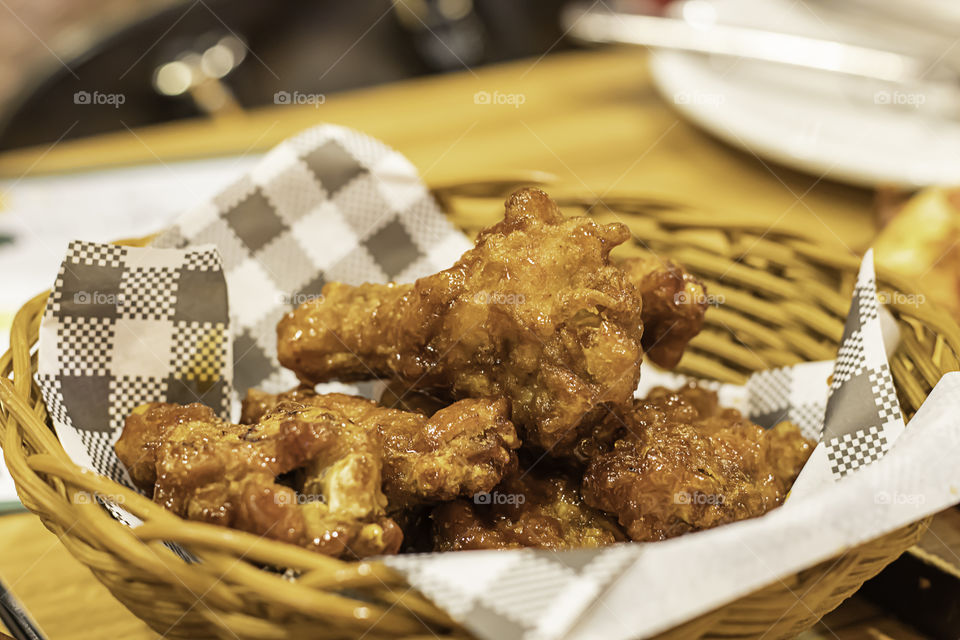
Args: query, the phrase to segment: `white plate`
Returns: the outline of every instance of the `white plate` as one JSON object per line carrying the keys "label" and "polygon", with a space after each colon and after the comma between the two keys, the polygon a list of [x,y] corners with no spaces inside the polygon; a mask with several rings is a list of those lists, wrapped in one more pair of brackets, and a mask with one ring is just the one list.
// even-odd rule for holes
{"label": "white plate", "polygon": [[[725,60],[678,52],[656,51],[650,56],[654,83],[679,112],[714,135],[757,156],[819,176],[865,186],[888,185],[915,187],[936,184],[960,184],[960,104],[955,118],[944,117],[940,98],[926,90],[898,90],[837,75],[748,61]],[[720,22],[773,29],[826,38],[842,39],[877,46],[897,30],[899,49],[935,53],[943,44],[928,33],[922,41],[911,41],[904,25],[872,22],[840,19],[809,3],[778,0],[726,0],[710,3],[706,13]],[[692,7],[704,10],[703,2]]]}

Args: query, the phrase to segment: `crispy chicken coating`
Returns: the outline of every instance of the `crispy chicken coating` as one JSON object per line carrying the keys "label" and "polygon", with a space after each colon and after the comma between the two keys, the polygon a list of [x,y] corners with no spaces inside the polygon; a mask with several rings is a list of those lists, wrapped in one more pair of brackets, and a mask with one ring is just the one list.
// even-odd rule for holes
{"label": "crispy chicken coating", "polygon": [[383,459],[383,488],[388,498],[390,512],[422,503],[432,503],[491,490],[517,464],[515,451],[521,445],[509,417],[505,399],[465,399],[443,408],[428,417],[423,414],[386,408],[366,399],[340,394],[319,395],[311,390],[301,388],[282,394],[273,395],[250,389],[244,403],[243,418],[249,422],[293,399],[304,404],[341,417],[377,439]]}
{"label": "crispy chicken coating", "polygon": [[654,541],[757,516],[781,504],[814,446],[789,422],[766,431],[731,409],[718,409],[715,393],[693,386],[674,392],[659,387],[646,398],[613,413],[604,421],[608,428],[597,431],[616,440],[593,443],[596,448],[583,478],[583,496],[587,505],[615,514],[633,541]]}
{"label": "crispy chicken coating", "polygon": [[267,414],[283,403],[293,402],[307,404],[318,395],[313,387],[304,385],[278,394],[272,394],[253,388],[248,389],[247,393],[242,402],[241,410],[240,423],[245,425],[256,424]]}
{"label": "crispy chicken coating", "polygon": [[597,547],[627,540],[614,519],[584,504],[576,483],[570,475],[559,472],[543,472],[532,470],[514,473],[491,493],[477,495],[471,500],[460,499],[437,506],[432,512],[434,551],[450,551],[476,549],[503,549],[527,547],[557,550]]}
{"label": "crispy chicken coating", "polygon": [[707,298],[704,285],[695,277],[673,261],[661,259],[650,254],[642,257],[631,257],[619,263],[641,296],[643,305],[642,318],[644,329],[642,345],[647,356],[656,364],[666,369],[673,369],[679,362],[684,350],[691,339],[698,334],[702,327],[707,306]]}
{"label": "crispy chicken coating", "polygon": [[[161,403],[142,404],[129,416],[115,449],[139,488],[152,493],[153,500],[185,518],[230,527],[298,545],[332,556],[357,557],[397,552],[403,535],[396,523],[385,515],[386,498],[380,489],[382,458],[375,434],[327,410],[291,402],[278,407],[254,425],[237,425],[219,419],[209,408],[199,404],[185,406]],[[294,489],[277,483],[277,476],[310,465],[305,489],[314,495],[304,502]]]}
{"label": "crispy chicken coating", "polygon": [[456,398],[504,396],[511,401],[513,421],[530,444],[562,453],[578,439],[578,432],[589,426],[591,416],[604,405],[628,402],[638,382],[642,348],[641,300],[622,270],[609,262],[610,250],[630,237],[623,224],[599,224],[587,217],[565,218],[551,199],[538,189],[522,189],[507,199],[505,220],[479,233],[475,247],[465,253],[452,268],[408,284],[372,285],[327,284],[322,299],[308,302],[286,316],[278,325],[278,354],[281,362],[309,384],[336,379],[397,378],[421,387],[447,389]]}

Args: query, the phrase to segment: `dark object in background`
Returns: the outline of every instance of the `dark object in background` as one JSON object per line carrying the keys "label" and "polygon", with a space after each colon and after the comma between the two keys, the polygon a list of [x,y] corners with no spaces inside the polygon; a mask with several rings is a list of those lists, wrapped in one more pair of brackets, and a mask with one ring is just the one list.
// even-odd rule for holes
{"label": "dark object in background", "polygon": [[75,138],[199,115],[203,112],[189,95],[167,96],[154,89],[156,69],[191,52],[199,53],[225,36],[235,36],[249,48],[239,65],[221,80],[240,107],[247,108],[284,102],[283,94],[317,95],[540,54],[563,46],[557,18],[562,1],[518,2],[511,0],[363,0],[349,3],[282,0],[253,0],[241,3],[211,0],[178,5],[110,36],[94,48],[42,80],[9,107],[0,127],[0,150],[55,142],[59,138]]}
{"label": "dark object in background", "polygon": [[889,565],[877,576],[864,584],[859,594],[881,606],[887,612],[932,638],[950,640],[960,639],[960,579],[956,576],[948,574],[910,553],[906,553]]}
{"label": "dark object in background", "polygon": [[[5,628],[12,633],[15,640],[46,640],[46,638],[18,600],[13,595],[4,583],[0,582],[0,620]],[[5,634],[0,633],[0,638],[9,638]]]}
{"label": "dark object in background", "polygon": [[887,612],[932,638],[954,640],[960,637],[960,509],[953,508],[940,513],[933,519],[928,532],[915,547],[910,549],[876,576],[864,584],[858,594],[880,605]]}

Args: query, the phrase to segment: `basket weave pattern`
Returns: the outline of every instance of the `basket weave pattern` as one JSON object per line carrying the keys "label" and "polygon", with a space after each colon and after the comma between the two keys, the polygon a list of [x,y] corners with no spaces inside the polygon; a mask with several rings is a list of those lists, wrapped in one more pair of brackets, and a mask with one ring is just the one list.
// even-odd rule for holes
{"label": "basket weave pattern", "polygon": [[[0,358],[0,437],[8,466],[22,501],[128,608],[158,632],[172,638],[334,638],[465,637],[447,615],[406,584],[402,577],[378,562],[344,562],[286,544],[211,525],[185,521],[133,491],[73,465],[48,425],[46,410],[32,376],[36,369],[35,346],[47,293],[28,302],[14,318],[9,351]],[[800,229],[766,228],[749,219],[691,211],[646,199],[614,197],[603,200],[561,195],[556,199],[568,213],[586,213],[604,221],[619,220],[630,225],[638,244],[617,249],[624,257],[641,245],[680,262],[706,282],[709,292],[724,302],[709,311],[704,331],[693,341],[678,369],[685,374],[739,383],[753,370],[835,357],[860,259],[841,246],[825,246]],[[928,523],[923,520],[783,580],[663,634],[670,638],[788,637],[812,625],[917,540]],[[916,287],[878,269],[878,287],[902,328],[903,342],[890,363],[904,412],[911,416],[943,373],[960,368],[960,330],[949,315],[926,304],[913,304]],[[507,180],[454,185],[433,190],[454,223],[471,235],[500,215],[499,200],[521,183]],[[133,530],[115,521],[90,496],[109,496],[145,522]],[[202,561],[187,565],[164,546],[164,540],[180,543]],[[298,571],[295,581],[263,565]]]}

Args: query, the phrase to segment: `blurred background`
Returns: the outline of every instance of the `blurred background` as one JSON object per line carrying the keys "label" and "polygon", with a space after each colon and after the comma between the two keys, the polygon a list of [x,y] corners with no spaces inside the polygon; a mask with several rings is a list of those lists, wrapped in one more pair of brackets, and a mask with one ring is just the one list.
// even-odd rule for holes
{"label": "blurred background", "polygon": [[[544,171],[597,192],[628,186],[723,209],[743,207],[743,189],[771,191],[775,206],[795,204],[783,217],[812,221],[855,253],[872,244],[901,271],[930,281],[936,299],[960,316],[955,192],[946,189],[926,198],[886,234],[897,242],[877,237],[916,191],[960,184],[960,6],[949,0],[674,0],[545,1],[479,0],[366,0],[352,3],[250,0],[240,3],[217,0],[4,0],[0,5],[0,174],[26,189],[5,206],[42,227],[16,231],[12,215],[0,216],[0,266],[40,258],[31,246],[13,254],[14,239],[39,234],[55,248],[52,234],[105,231],[103,238],[152,230],[229,174],[299,128],[330,119],[358,127],[401,147],[410,135],[436,139],[440,151],[426,154],[420,170],[464,178],[467,160],[457,155],[497,139],[498,147],[473,154],[476,174],[499,170]],[[105,182],[23,182],[24,177],[153,164],[155,170]],[[69,184],[74,208],[92,203],[99,213],[35,219],[29,212],[49,206],[59,184]],[[418,87],[401,93],[382,92],[351,111],[347,105],[365,90],[387,86]],[[604,162],[581,163],[584,147],[605,145],[617,148]],[[9,314],[39,280],[0,297],[0,309]],[[233,158],[225,164],[172,165],[193,158]],[[162,183],[181,172],[175,195]],[[600,112],[616,108],[617,119],[604,119]],[[561,117],[575,125],[558,132]],[[755,192],[764,212],[772,204]]]}
{"label": "blurred background", "polygon": [[[27,299],[50,286],[69,239],[105,241],[155,232],[184,209],[216,192],[282,139],[318,122],[343,123],[381,139],[409,157],[430,185],[489,178],[533,178],[598,197],[624,192],[710,210],[734,211],[768,224],[797,224],[850,254],[875,247],[878,263],[921,282],[932,299],[960,317],[960,4],[952,0],[642,0],[572,3],[567,0],[358,0],[351,2],[276,0],[0,0],[0,352],[13,315]],[[960,637],[960,525],[956,518],[938,523],[925,554],[907,555],[882,574],[818,637],[884,637]],[[2,470],[0,501],[17,499]]]}
{"label": "blurred background", "polygon": [[[4,5],[0,49],[0,100],[4,114],[0,150],[54,142],[68,127],[67,139],[201,115],[214,115],[273,104],[278,91],[305,96],[330,93],[536,55],[562,48],[558,1],[518,3],[507,0],[462,0],[346,3],[251,0],[246,2],[155,0],[93,0],[38,2],[11,0]],[[119,98],[91,104],[80,97],[92,93]]]}

